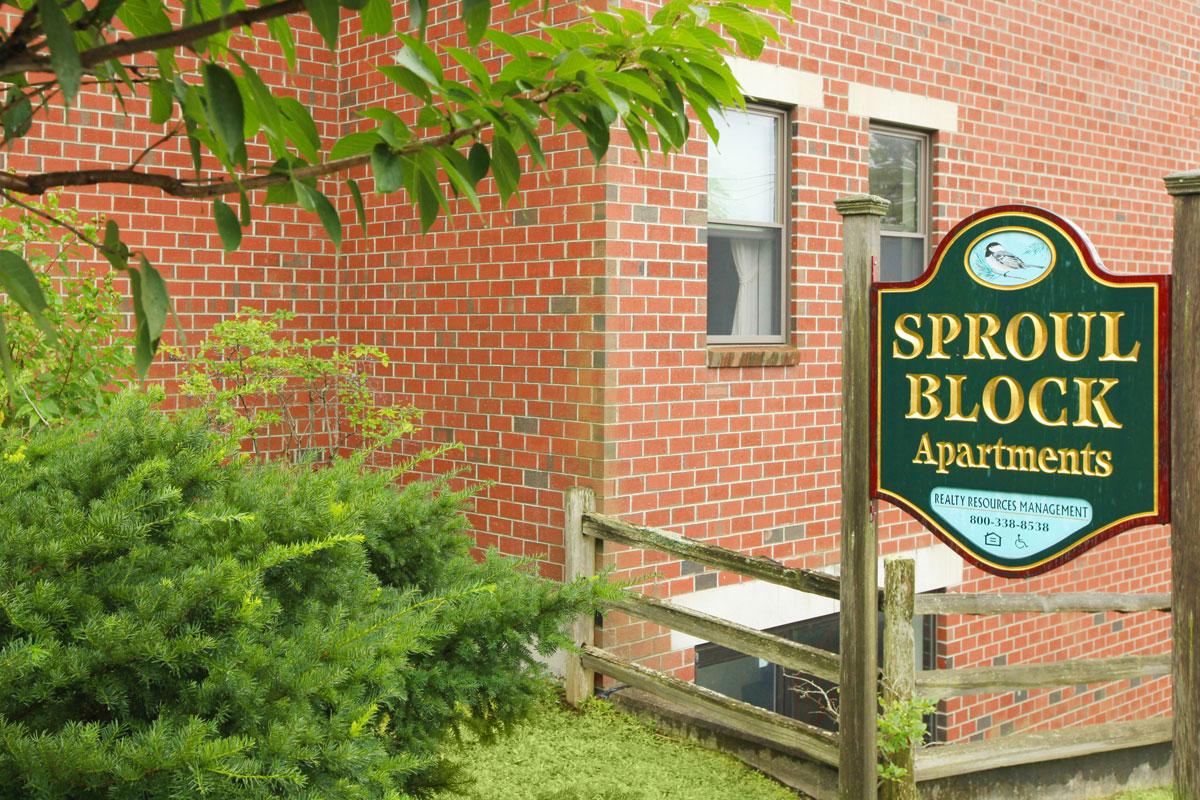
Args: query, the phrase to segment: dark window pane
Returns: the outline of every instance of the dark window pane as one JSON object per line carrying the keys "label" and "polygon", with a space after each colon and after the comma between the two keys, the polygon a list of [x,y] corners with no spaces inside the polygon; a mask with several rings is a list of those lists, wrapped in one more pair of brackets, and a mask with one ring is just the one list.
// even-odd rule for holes
{"label": "dark window pane", "polygon": [[781,267],[780,234],[779,230],[743,227],[715,226],[708,229],[707,243],[708,259],[708,306],[707,331],[710,336],[777,336],[781,334]]}
{"label": "dark window pane", "polygon": [[870,152],[869,189],[871,193],[888,199],[892,204],[882,221],[882,228],[886,231],[920,232],[924,188],[920,186],[922,171],[922,143],[920,139],[875,131],[870,134]]}
{"label": "dark window pane", "polygon": [[774,665],[754,657],[737,654],[724,648],[705,645],[697,648],[696,675],[696,684],[713,690],[730,697],[770,710],[774,710],[776,669]]}
{"label": "dark window pane", "polygon": [[923,238],[889,236],[883,235],[881,239],[881,253],[879,275],[879,281],[890,282],[912,280],[922,273],[925,267],[924,250],[925,242]]}

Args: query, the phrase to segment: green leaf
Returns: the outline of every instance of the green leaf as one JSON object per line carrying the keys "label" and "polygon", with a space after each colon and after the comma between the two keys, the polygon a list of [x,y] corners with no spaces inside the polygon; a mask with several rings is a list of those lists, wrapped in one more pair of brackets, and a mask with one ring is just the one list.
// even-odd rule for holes
{"label": "green leaf", "polygon": [[401,35],[397,37],[406,44],[396,56],[396,62],[401,66],[408,68],[432,86],[439,86],[443,79],[442,67],[436,55],[427,45],[408,36]]}
{"label": "green leaf", "polygon": [[130,282],[135,322],[134,347],[134,365],[139,377],[145,378],[152,363],[155,350],[155,346],[149,334],[149,327],[142,301],[142,276],[137,267],[131,267],[128,272]]}
{"label": "green leaf", "polygon": [[220,65],[210,62],[203,65],[204,80],[209,102],[209,110],[215,122],[216,133],[224,145],[232,160],[237,160],[236,154],[244,149],[244,129],[245,117],[242,96],[231,73]]}
{"label": "green leaf", "polygon": [[493,140],[491,164],[492,172],[502,199],[505,203],[516,192],[520,175],[520,163],[511,145],[506,139],[499,137]]}
{"label": "green leaf", "polygon": [[417,197],[420,215],[422,230],[427,232],[437,219],[443,197],[439,187],[436,182],[428,177],[424,172],[420,172],[418,176],[417,189]]}
{"label": "green leaf", "polygon": [[374,130],[366,130],[348,134],[336,142],[330,151],[330,158],[336,160],[363,154],[371,151],[373,147],[382,141],[380,134]]}
{"label": "green leaf", "polygon": [[337,51],[341,6],[334,0],[303,0],[303,4],[318,31],[331,51]]}
{"label": "green leaf", "polygon": [[474,46],[479,44],[487,30],[490,23],[491,11],[491,0],[462,0],[462,15],[470,44]]}
{"label": "green leaf", "polygon": [[9,398],[15,397],[17,393],[14,368],[7,335],[7,327],[3,315],[0,315],[0,363],[8,389]]}
{"label": "green leaf", "polygon": [[319,191],[298,181],[293,181],[299,201],[301,206],[317,214],[327,234],[338,250],[342,246],[343,231],[339,216],[327,197]]}
{"label": "green leaf", "polygon": [[409,5],[410,19],[413,25],[418,31],[419,35],[423,37],[425,32],[428,18],[428,0],[409,0]]}
{"label": "green leaf", "polygon": [[2,121],[5,139],[10,140],[17,139],[25,135],[31,127],[33,114],[32,104],[21,88],[14,85],[10,90],[6,101]]}
{"label": "green leaf", "polygon": [[278,43],[285,57],[289,70],[295,71],[297,65],[295,39],[288,16],[279,16],[268,21],[267,26],[272,39]]}
{"label": "green leaf", "polygon": [[47,302],[37,277],[23,257],[6,250],[0,250],[0,284],[12,300],[30,316],[51,342],[57,344],[58,338],[56,329],[43,313],[47,307]]}
{"label": "green leaf", "polygon": [[128,266],[129,248],[121,241],[118,225],[113,219],[107,219],[105,226],[105,234],[101,253],[115,270],[126,270]]}
{"label": "green leaf", "polygon": [[135,37],[141,37],[168,32],[172,29],[172,24],[164,9],[164,3],[159,0],[126,0],[117,11],[117,16]]}
{"label": "green leaf", "polygon": [[83,72],[83,68],[77,47],[73,30],[57,0],[38,0],[38,12],[42,21],[42,28],[50,49],[51,66],[68,105],[74,100],[79,90]]}
{"label": "green leaf", "polygon": [[372,151],[371,158],[372,169],[375,181],[375,192],[382,194],[387,194],[399,190],[403,183],[404,173],[402,159],[387,145],[382,143],[375,146]]}
{"label": "green leaf", "polygon": [[285,149],[286,134],[281,113],[277,101],[255,70],[248,65],[241,57],[234,53],[233,55],[240,67],[242,74],[240,82],[248,91],[251,102],[255,105],[274,151]]}
{"label": "green leaf", "polygon": [[150,106],[150,120],[153,124],[160,125],[165,123],[170,119],[173,109],[173,97],[172,88],[168,81],[156,80],[150,86],[151,101]]}
{"label": "green leaf", "polygon": [[480,204],[478,196],[474,188],[474,182],[469,179],[470,167],[466,159],[450,145],[433,151],[433,155],[441,164],[445,174],[456,194],[466,199],[476,211],[480,210]]}
{"label": "green leaf", "polygon": [[239,248],[242,238],[242,228],[234,211],[222,200],[218,198],[213,201],[213,212],[219,234],[225,251],[234,251]]}
{"label": "green leaf", "polygon": [[357,212],[359,223],[364,235],[366,234],[367,220],[363,197],[360,188],[354,179],[347,179],[347,184],[350,191]]}
{"label": "green leaf", "polygon": [[142,269],[141,280],[141,305],[152,345],[156,349],[164,329],[170,309],[169,298],[166,285],[161,275],[149,262],[145,257],[141,255],[140,260]]}
{"label": "green leaf", "polygon": [[296,99],[292,97],[279,98],[279,105],[284,117],[284,126],[288,139],[293,143],[303,156],[311,162],[318,162],[320,154],[320,137],[315,124],[308,109]]}
{"label": "green leaf", "polygon": [[362,29],[365,34],[377,36],[385,36],[391,33],[393,28],[393,12],[390,0],[368,0],[360,14]]}
{"label": "green leaf", "polygon": [[468,175],[473,184],[478,184],[487,174],[490,163],[490,156],[485,145],[477,141],[471,146],[468,156]]}

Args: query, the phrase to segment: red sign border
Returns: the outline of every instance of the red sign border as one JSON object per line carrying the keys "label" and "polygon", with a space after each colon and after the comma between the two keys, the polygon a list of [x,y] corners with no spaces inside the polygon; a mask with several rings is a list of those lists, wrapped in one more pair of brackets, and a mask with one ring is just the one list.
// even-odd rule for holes
{"label": "red sign border", "polygon": [[[870,328],[872,335],[870,354],[870,461],[871,499],[884,501],[901,508],[969,563],[990,574],[1008,578],[1030,578],[1057,568],[1121,532],[1140,526],[1170,523],[1171,428],[1170,339],[1171,275],[1113,274],[1105,269],[1090,240],[1075,223],[1046,209],[1022,204],[1009,204],[982,209],[961,220],[944,236],[924,272],[912,281],[880,283],[872,274],[870,301]],[[1159,295],[1157,327],[1158,331],[1157,352],[1159,371],[1158,402],[1158,437],[1159,469],[1157,513],[1140,515],[1121,521],[1083,540],[1052,559],[1023,569],[1007,569],[983,561],[965,549],[922,512],[901,499],[881,494],[878,458],[879,399],[878,374],[882,335],[878,327],[878,304],[881,289],[918,288],[930,282],[948,247],[964,229],[984,218],[1008,213],[1019,213],[1042,219],[1056,226],[1070,238],[1083,256],[1083,266],[1093,277],[1115,284],[1156,284]]]}

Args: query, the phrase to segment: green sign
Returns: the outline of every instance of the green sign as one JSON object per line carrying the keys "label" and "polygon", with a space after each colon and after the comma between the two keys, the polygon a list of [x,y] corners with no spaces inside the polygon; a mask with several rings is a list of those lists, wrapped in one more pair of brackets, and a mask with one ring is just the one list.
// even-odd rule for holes
{"label": "green sign", "polygon": [[1123,529],[1168,521],[1167,323],[1168,279],[1164,276],[1117,276],[1105,272],[1090,242],[1073,224],[1045,210],[1007,205],[982,211],[961,222],[943,241],[925,274],[909,284],[876,284],[873,290],[873,474],[875,496],[902,506],[970,562],[996,575],[1021,578],[1051,569]]}

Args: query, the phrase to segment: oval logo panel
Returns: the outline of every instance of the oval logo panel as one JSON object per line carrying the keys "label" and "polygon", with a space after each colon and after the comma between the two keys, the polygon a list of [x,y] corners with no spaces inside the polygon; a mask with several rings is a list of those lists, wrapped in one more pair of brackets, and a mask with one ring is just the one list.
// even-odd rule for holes
{"label": "oval logo panel", "polygon": [[1017,289],[1037,283],[1046,277],[1054,266],[1056,259],[1055,248],[1048,238],[1040,233],[1026,228],[1012,227],[993,230],[973,241],[967,250],[966,265],[969,274],[978,281],[991,288],[1002,289]]}

